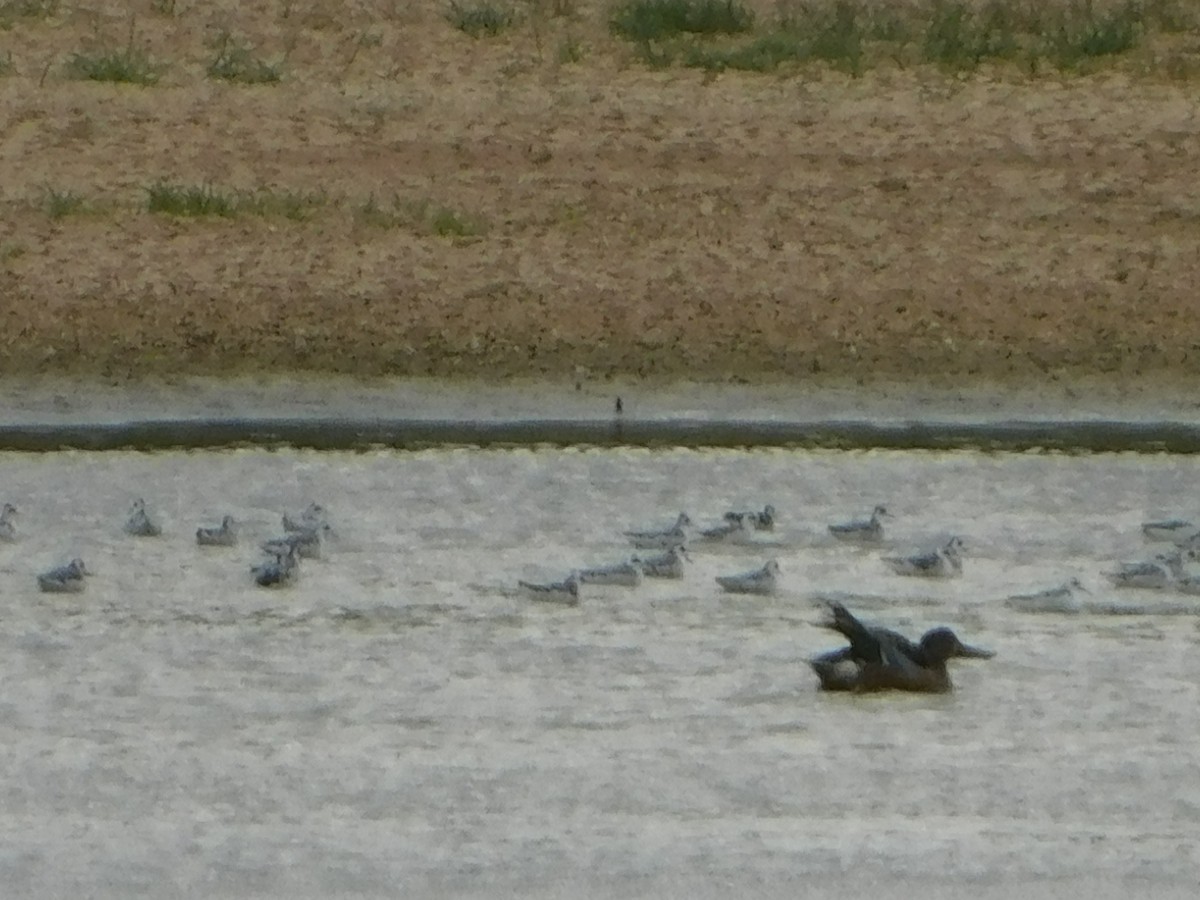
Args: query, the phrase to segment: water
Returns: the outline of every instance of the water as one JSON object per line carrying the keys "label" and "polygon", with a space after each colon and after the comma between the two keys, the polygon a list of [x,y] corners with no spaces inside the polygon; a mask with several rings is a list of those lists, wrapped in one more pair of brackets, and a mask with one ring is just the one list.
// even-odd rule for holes
{"label": "water", "polygon": [[[326,896],[352,894],[439,896],[793,896],[802,889],[843,897],[899,886],[935,896],[1168,894],[1191,896],[1200,866],[1200,615],[1200,599],[1110,589],[1099,574],[1116,562],[1149,556],[1137,526],[1147,518],[1199,513],[1195,457],[873,452],[460,450],[414,453],[188,452],[0,455],[1,497],[22,509],[20,543],[0,547],[0,755],[0,880],[9,896]],[[865,617],[912,633],[949,623],[969,642],[999,651],[995,659],[954,664],[955,694],[858,698],[819,694],[804,660],[838,641],[819,627],[818,595],[838,594]],[[728,508],[759,508],[768,501],[779,509],[779,529],[747,547],[695,547],[688,577],[629,589],[586,587],[579,609],[534,606],[513,591],[517,579],[547,579],[630,555],[620,530],[671,523],[680,509],[709,524]],[[277,533],[281,511],[297,512],[314,499],[328,506],[337,534],[324,559],[305,563],[299,585],[284,591],[262,591],[248,577],[257,541]],[[893,576],[877,557],[959,533],[969,549],[962,579],[934,584]],[[1123,615],[1034,615],[1004,608],[1004,595],[1056,585],[1075,575]],[[831,542],[825,524],[865,515],[881,501],[894,513],[885,550],[860,550]],[[712,577],[760,565],[777,557],[784,589],[774,598],[724,596]],[[38,594],[34,575],[80,554],[97,573],[78,597]],[[192,533],[229,511],[244,524],[241,547],[197,548]],[[138,540],[120,531],[129,502],[141,495],[163,522],[164,537]]]}

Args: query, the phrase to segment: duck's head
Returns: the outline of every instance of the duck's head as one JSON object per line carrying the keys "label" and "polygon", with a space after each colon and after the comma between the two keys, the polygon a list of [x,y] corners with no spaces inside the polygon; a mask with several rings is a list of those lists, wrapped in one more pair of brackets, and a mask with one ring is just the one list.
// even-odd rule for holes
{"label": "duck's head", "polygon": [[991,658],[995,655],[994,651],[979,648],[964,644],[951,629],[944,627],[939,627],[926,632],[922,637],[920,643],[923,652],[928,658],[943,662],[954,657],[985,659]]}

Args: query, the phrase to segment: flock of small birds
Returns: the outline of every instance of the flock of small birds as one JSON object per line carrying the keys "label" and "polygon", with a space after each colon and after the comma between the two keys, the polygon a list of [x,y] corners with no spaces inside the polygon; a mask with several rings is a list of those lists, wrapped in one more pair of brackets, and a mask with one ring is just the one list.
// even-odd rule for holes
{"label": "flock of small birds", "polygon": [[[299,559],[320,557],[324,541],[333,533],[324,508],[314,502],[295,518],[285,513],[282,517],[283,534],[259,544],[265,558],[251,566],[250,573],[255,583],[263,587],[282,587],[293,583],[299,575]],[[65,564],[36,576],[40,591],[48,593],[81,593],[86,588],[86,580],[91,574],[82,558],[76,558]],[[217,527],[198,527],[195,537],[198,545],[208,547],[234,547],[238,545],[239,533],[238,525],[232,516],[226,515]],[[162,527],[150,514],[143,499],[133,501],[131,510],[124,524],[124,532],[137,538],[154,538],[162,536]],[[13,519],[17,514],[16,507],[6,503],[0,515],[0,540],[16,541],[17,533]]]}
{"label": "flock of small birds", "polygon": [[[624,535],[635,549],[660,551],[654,556],[635,555],[626,560],[598,567],[577,569],[560,581],[541,583],[520,581],[519,585],[532,600],[573,605],[580,603],[580,587],[587,584],[635,587],[645,578],[681,578],[688,555],[687,544],[749,543],[756,532],[773,532],[776,524],[776,509],[768,504],[760,511],[731,510],[724,513],[719,523],[697,529],[687,512],[681,512],[671,526],[661,529],[625,531]],[[907,556],[883,556],[883,562],[899,575],[935,578],[953,577],[961,574],[964,543],[959,537],[953,537],[944,544],[929,551]],[[769,559],[761,566],[749,571],[717,576],[715,580],[722,590],[733,594],[774,595],[778,590],[781,571],[778,559]],[[884,540],[883,519],[890,517],[887,508],[879,504],[867,518],[827,526],[829,533],[839,541],[866,546],[882,544]]]}
{"label": "flock of small birds", "polygon": [[[635,549],[660,551],[654,556],[636,555],[622,561],[598,567],[576,569],[560,581],[542,583],[518,582],[530,599],[577,606],[583,584],[635,587],[645,578],[682,578],[690,544],[748,543],[756,531],[775,531],[776,509],[769,504],[760,511],[727,511],[717,524],[697,529],[687,512],[681,512],[673,524],[665,528],[622,532]],[[1184,519],[1143,523],[1142,532],[1147,541],[1172,543],[1174,548],[1149,560],[1123,563],[1101,574],[1116,588],[1163,590],[1168,589],[1200,596],[1200,572],[1188,569],[1191,564],[1200,562],[1200,525]],[[966,544],[960,536],[954,536],[936,547],[906,556],[881,556],[881,562],[899,576],[942,579],[961,577]],[[770,559],[754,570],[715,577],[718,584],[726,593],[772,595],[779,589],[781,569],[777,559]],[[892,517],[884,505],[877,505],[869,517],[826,526],[835,540],[866,547],[885,543],[884,520]],[[1076,592],[1092,593],[1077,577],[1062,584],[1036,593],[1007,597],[1010,607],[1053,611],[1056,602],[1068,612]]]}

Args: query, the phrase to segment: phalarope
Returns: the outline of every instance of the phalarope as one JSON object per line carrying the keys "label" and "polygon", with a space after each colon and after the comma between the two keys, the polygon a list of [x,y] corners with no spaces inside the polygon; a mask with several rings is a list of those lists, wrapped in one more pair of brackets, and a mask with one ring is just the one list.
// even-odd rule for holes
{"label": "phalarope", "polygon": [[85,587],[84,577],[90,574],[81,558],[75,558],[68,564],[51,570],[37,576],[37,581],[41,591],[52,593],[78,593],[83,591]]}
{"label": "phalarope", "polygon": [[641,583],[643,578],[643,570],[634,557],[634,560],[580,570],[576,573],[580,584],[587,584],[635,587]]}
{"label": "phalarope", "polygon": [[730,576],[717,576],[716,581],[724,590],[731,593],[746,594],[769,595],[775,593],[780,569],[778,562],[772,558],[761,569]]}
{"label": "phalarope", "polygon": [[294,547],[289,549],[285,552],[275,554],[275,559],[251,566],[252,577],[259,586],[268,587],[281,587],[289,585],[299,576],[299,561]]}
{"label": "phalarope", "polygon": [[124,529],[128,534],[146,537],[159,536],[162,528],[156,523],[152,521],[146,510],[144,500],[138,497],[134,502],[129,516],[125,524]]}
{"label": "phalarope", "polygon": [[1102,573],[1115,587],[1160,590],[1169,586],[1175,579],[1184,576],[1182,556],[1179,552],[1166,554],[1159,554],[1153,560],[1120,564],[1116,570]]}
{"label": "phalarope", "polygon": [[820,680],[820,688],[827,691],[869,692],[891,690],[940,693],[953,690],[946,664],[949,659],[957,657],[985,659],[993,657],[995,652],[963,644],[951,629],[943,627],[927,631],[917,643],[892,630],[863,624],[838,602],[831,605],[831,618],[824,626],[843,634],[850,646],[822,654],[809,662]]}
{"label": "phalarope", "polygon": [[199,527],[196,532],[196,539],[198,544],[204,546],[212,546],[231,547],[237,545],[238,530],[237,525],[233,517],[225,514],[219,527],[214,528],[206,527]]}
{"label": "phalarope", "polygon": [[751,527],[746,518],[739,517],[732,519],[728,519],[716,526],[701,530],[698,539],[709,542],[721,542],[738,543],[750,540],[752,534]]}
{"label": "phalarope", "polygon": [[1076,592],[1091,593],[1085,585],[1077,578],[1073,578],[1061,585],[1033,593],[1012,595],[1005,599],[1004,605],[1012,609],[1029,612],[1054,613],[1075,613],[1080,611],[1082,604],[1076,596]]}
{"label": "phalarope", "polygon": [[682,578],[684,574],[684,561],[688,558],[684,546],[675,546],[666,552],[657,556],[641,559],[635,556],[632,560],[640,565],[645,576],[651,578],[666,578],[675,579]]}
{"label": "phalarope", "polygon": [[543,602],[559,603],[572,606],[578,605],[580,601],[579,592],[579,579],[577,573],[573,572],[568,578],[560,582],[546,583],[534,583],[523,581],[517,582],[529,598],[536,601]]}
{"label": "phalarope", "polygon": [[828,526],[829,532],[837,539],[842,541],[869,544],[880,543],[883,538],[884,531],[881,519],[891,515],[884,505],[877,505],[874,509],[870,518],[866,520],[857,520],[841,524],[832,524]]}
{"label": "phalarope", "polygon": [[286,532],[299,532],[308,531],[323,526],[327,524],[326,511],[321,505],[313,502],[295,519],[286,513],[282,514],[282,526]]}
{"label": "phalarope", "polygon": [[936,578],[950,578],[960,576],[963,570],[961,555],[965,545],[959,537],[953,537],[943,546],[931,552],[917,554],[906,557],[884,557],[883,561],[897,574],[906,576]]}
{"label": "phalarope", "polygon": [[722,518],[729,522],[740,521],[747,522],[754,530],[763,531],[773,531],[775,526],[776,511],[773,505],[767,504],[762,511],[727,511]]}
{"label": "phalarope", "polygon": [[634,547],[644,549],[668,549],[672,546],[683,543],[686,536],[685,529],[693,524],[687,513],[681,512],[674,525],[667,529],[654,531],[627,531],[623,533],[631,541]]}
{"label": "phalarope", "polygon": [[9,542],[15,541],[17,536],[15,526],[12,520],[18,513],[17,508],[10,503],[5,503],[0,514],[0,541]]}
{"label": "phalarope", "polygon": [[1200,533],[1200,527],[1190,521],[1179,519],[1167,520],[1143,523],[1141,527],[1144,535],[1149,540],[1184,544]]}
{"label": "phalarope", "polygon": [[330,526],[324,523],[304,530],[293,531],[282,537],[276,537],[264,542],[260,545],[263,550],[270,554],[277,554],[294,551],[298,557],[314,559],[321,558],[323,552],[324,540],[331,530]]}

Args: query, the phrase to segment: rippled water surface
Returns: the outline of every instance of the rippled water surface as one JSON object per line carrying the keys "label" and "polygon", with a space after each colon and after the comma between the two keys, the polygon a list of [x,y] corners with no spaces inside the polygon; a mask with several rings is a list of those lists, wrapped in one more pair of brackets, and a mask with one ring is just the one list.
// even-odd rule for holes
{"label": "rippled water surface", "polygon": [[[338,894],[738,896],[890,889],[883,877],[945,896],[1067,884],[1106,897],[1148,890],[1190,896],[1200,864],[1200,654],[1196,654],[1200,599],[1109,589],[1099,573],[1118,561],[1149,556],[1138,527],[1146,517],[1200,513],[1198,461],[1187,457],[824,452],[466,451],[330,454],[254,450],[204,453],[0,455],[2,497],[21,508],[19,542],[0,546],[0,755],[0,879],[14,895],[332,896]],[[818,626],[822,595],[838,595],[865,617],[915,634],[940,623],[999,653],[992,661],[955,663],[955,694],[858,698],[818,694],[805,658],[838,642]],[[683,509],[699,522],[769,502],[779,509],[779,528],[748,547],[694,547],[688,577],[629,589],[586,587],[579,609],[533,605],[513,590],[518,579],[559,579],[572,568],[628,557],[621,529],[667,524]],[[888,549],[904,550],[960,533],[970,548],[962,579],[934,584],[892,576],[873,551],[834,545],[824,524],[863,515],[881,501],[893,510]],[[247,572],[258,542],[313,499],[327,506],[337,532],[323,559],[305,562],[300,583],[282,592],[255,588]],[[1077,575],[1114,614],[1037,615],[1004,608],[1005,595],[1055,585]],[[783,590],[773,599],[722,595],[712,577],[753,567],[774,556],[783,568]],[[34,575],[80,554],[96,573],[80,596],[38,594]],[[197,548],[193,530],[229,512],[244,523],[240,548]],[[164,521],[163,537],[138,540],[120,530],[130,500],[140,495]]]}

